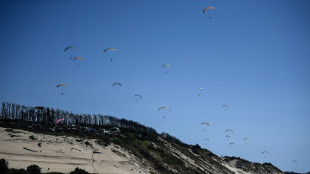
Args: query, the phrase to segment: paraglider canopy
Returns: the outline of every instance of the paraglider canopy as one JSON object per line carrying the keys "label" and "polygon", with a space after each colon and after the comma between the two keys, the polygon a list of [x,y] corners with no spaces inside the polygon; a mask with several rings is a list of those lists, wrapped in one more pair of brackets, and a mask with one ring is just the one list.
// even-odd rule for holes
{"label": "paraglider canopy", "polygon": [[200,124],[205,124],[209,126],[209,123],[207,122],[203,122]]}
{"label": "paraglider canopy", "polygon": [[203,89],[204,88],[200,87],[195,90],[197,90],[202,91]]}
{"label": "paraglider canopy", "polygon": [[136,98],[136,102],[139,102],[137,101],[142,100],[142,96],[138,94],[135,94],[134,97]]}
{"label": "paraglider canopy", "polygon": [[117,127],[114,127],[110,129],[111,132],[115,132],[119,133],[120,131],[121,130]]}
{"label": "paraglider canopy", "polygon": [[224,131],[226,132],[224,133],[229,132],[233,133],[235,132],[231,129],[228,129]]}
{"label": "paraglider canopy", "polygon": [[170,112],[171,111],[168,107],[164,106],[160,107],[158,109],[159,112],[161,109],[166,109]]}
{"label": "paraglider canopy", "polygon": [[69,87],[65,84],[58,84],[57,87],[58,88],[62,86]]}
{"label": "paraglider canopy", "polygon": [[247,144],[249,140],[249,138],[245,138],[243,139],[246,143]]}
{"label": "paraglider canopy", "polygon": [[84,61],[84,58],[80,57],[74,57],[73,60],[79,59],[80,60]]}
{"label": "paraglider canopy", "polygon": [[203,12],[204,14],[207,10],[212,9],[216,9],[213,7],[207,7],[203,10]]}
{"label": "paraglider canopy", "polygon": [[104,53],[108,51],[115,51],[119,52],[119,50],[115,48],[108,48],[103,51]]}
{"label": "paraglider canopy", "polygon": [[64,51],[65,52],[70,49],[76,49],[74,50],[78,51],[78,48],[73,46],[69,46],[65,48]]}
{"label": "paraglider canopy", "polygon": [[113,83],[112,87],[113,86],[117,85],[121,86],[123,84],[116,82],[118,83]]}
{"label": "paraglider canopy", "polygon": [[142,96],[138,94],[134,95],[134,97],[140,97],[138,98],[142,99]]}
{"label": "paraglider canopy", "polygon": [[165,67],[170,68],[172,66],[169,64],[164,64],[160,67],[164,68]]}
{"label": "paraglider canopy", "polygon": [[64,119],[59,119],[56,121],[56,125],[58,125],[60,121],[64,121]]}

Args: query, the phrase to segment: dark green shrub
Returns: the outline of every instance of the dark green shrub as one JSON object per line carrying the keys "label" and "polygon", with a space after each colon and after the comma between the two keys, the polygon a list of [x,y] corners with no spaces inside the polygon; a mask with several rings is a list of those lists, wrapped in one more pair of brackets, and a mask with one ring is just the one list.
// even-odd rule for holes
{"label": "dark green shrub", "polygon": [[90,174],[88,172],[83,169],[81,169],[77,167],[76,169],[75,167],[75,170],[69,173],[72,174]]}
{"label": "dark green shrub", "polygon": [[33,164],[33,165],[28,166],[27,168],[27,172],[30,174],[40,174],[41,172],[41,168],[38,166]]}
{"label": "dark green shrub", "polygon": [[28,172],[24,169],[10,169],[10,174],[28,174]]}
{"label": "dark green shrub", "polygon": [[4,159],[0,159],[0,173],[7,173],[8,171],[8,162]]}

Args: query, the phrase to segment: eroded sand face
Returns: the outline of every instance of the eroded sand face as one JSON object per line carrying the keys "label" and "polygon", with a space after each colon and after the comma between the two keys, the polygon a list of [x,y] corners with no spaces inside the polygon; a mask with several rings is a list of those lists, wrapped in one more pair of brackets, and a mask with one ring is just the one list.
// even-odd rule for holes
{"label": "eroded sand face", "polygon": [[[81,141],[77,138],[60,136],[56,136],[37,134],[21,130],[14,130],[14,132],[8,132],[4,130],[7,128],[0,128],[0,158],[3,158],[9,162],[9,168],[22,168],[26,169],[29,165],[35,164],[41,167],[43,172],[63,172],[68,173],[72,171],[77,167],[84,169],[90,173],[111,174],[148,174],[151,169],[140,162],[130,153],[118,146],[112,144],[105,147],[100,145],[93,139],[85,139]],[[36,140],[31,140],[28,136],[34,136]]]}

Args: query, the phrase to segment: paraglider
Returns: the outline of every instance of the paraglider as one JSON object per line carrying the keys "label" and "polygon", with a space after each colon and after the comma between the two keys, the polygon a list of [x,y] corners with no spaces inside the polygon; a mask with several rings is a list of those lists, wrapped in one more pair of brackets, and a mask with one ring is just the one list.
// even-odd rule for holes
{"label": "paraglider", "polygon": [[[166,111],[167,113],[167,111],[171,112],[171,109],[167,108],[169,107],[163,106],[158,108],[158,113],[160,111],[164,112],[162,111]],[[164,120],[166,116],[164,114],[163,116]]]}
{"label": "paraglider", "polygon": [[120,129],[117,127],[113,127],[109,130],[113,133],[120,133]]}
{"label": "paraglider", "polygon": [[117,82],[118,83],[115,83],[111,86],[114,87],[115,87],[118,92],[119,88],[122,84]]}
{"label": "paraglider", "polygon": [[198,96],[200,96],[203,90],[203,88],[201,87],[197,88],[196,91],[198,91]]}
{"label": "paraglider", "polygon": [[[211,125],[207,122],[202,122],[201,125],[209,125],[207,126]],[[205,127],[204,130],[205,132]]]}
{"label": "paraglider", "polygon": [[228,140],[229,142],[229,140],[231,136],[232,135],[226,135],[226,137]]}
{"label": "paraglider", "polygon": [[262,154],[264,157],[265,159],[269,154],[269,152],[267,151],[263,151]]}
{"label": "paraglider", "polygon": [[115,55],[119,53],[119,50],[115,48],[108,48],[104,50],[103,53],[107,55],[108,58],[110,58],[111,63]]}
{"label": "paraglider", "polygon": [[206,141],[206,145],[208,145],[208,143],[210,140],[206,138],[207,139],[203,139]]}
{"label": "paraglider", "polygon": [[67,53],[71,60],[72,59],[73,59],[74,56],[75,58],[74,54],[75,56],[77,51],[78,53],[78,48],[73,46],[69,46],[65,48],[64,51],[65,52]]}
{"label": "paraglider", "polygon": [[138,94],[135,94],[134,97],[136,98],[136,102],[139,102],[137,101],[142,100],[142,96]]}
{"label": "paraglider", "polygon": [[60,121],[64,121],[64,119],[59,119],[56,121],[56,125],[58,125]]}
{"label": "paraglider", "polygon": [[246,143],[247,144],[249,140],[249,138],[245,138],[243,139]]}
{"label": "paraglider", "polygon": [[166,74],[168,73],[168,68],[172,67],[171,66],[170,64],[164,64],[160,67],[164,69]]}
{"label": "paraglider", "polygon": [[[84,61],[84,58],[80,57],[75,57],[72,59],[75,63],[75,60],[79,60]],[[79,66],[79,64],[77,63],[78,68]]]}
{"label": "paraglider", "polygon": [[[207,10],[213,9],[214,10],[216,9],[213,7],[206,7],[203,11],[204,14]],[[211,19],[211,15],[209,18]]]}
{"label": "paraglider", "polygon": [[[65,84],[59,84],[56,86],[57,88],[62,87],[69,87]],[[63,95],[63,91],[62,90],[61,95]]]}
{"label": "paraglider", "polygon": [[231,142],[230,144],[229,142],[229,145],[232,149],[235,145],[235,143]]}
{"label": "paraglider", "polygon": [[292,163],[295,164],[296,168],[297,166],[298,160],[293,160]]}
{"label": "paraglider", "polygon": [[222,105],[223,110],[226,111],[226,109],[230,108],[229,107],[228,105]]}

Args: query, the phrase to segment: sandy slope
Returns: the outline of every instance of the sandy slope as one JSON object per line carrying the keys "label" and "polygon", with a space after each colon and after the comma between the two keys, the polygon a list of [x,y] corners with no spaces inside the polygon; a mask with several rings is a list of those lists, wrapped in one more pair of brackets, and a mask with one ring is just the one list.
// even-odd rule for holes
{"label": "sandy slope", "polygon": [[[77,167],[82,168],[91,173],[110,174],[145,174],[149,173],[149,168],[144,166],[132,155],[120,147],[114,145],[110,145],[106,147],[100,145],[93,139],[80,141],[76,138],[60,136],[56,136],[37,134],[21,130],[13,130],[16,132],[9,132],[5,131],[5,128],[0,128],[0,158],[6,159],[9,163],[9,168],[25,168],[30,165],[35,164],[41,167],[43,172],[51,172],[55,171],[62,172],[68,172],[72,171]],[[32,140],[28,137],[32,135],[36,138],[36,140]],[[92,145],[86,145],[85,142],[88,142]],[[37,144],[41,142],[41,147]],[[92,153],[94,152],[100,152],[98,153]]]}

